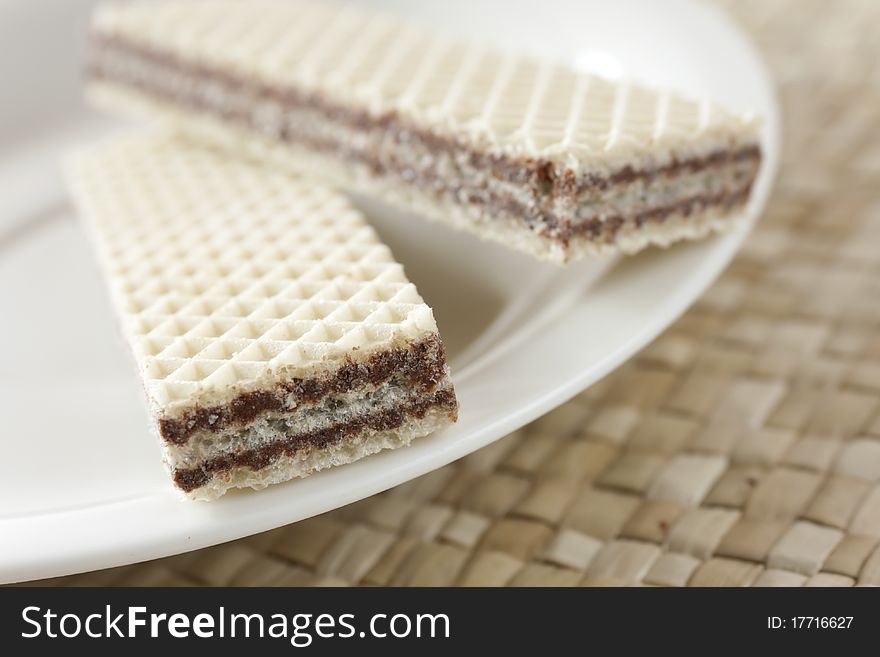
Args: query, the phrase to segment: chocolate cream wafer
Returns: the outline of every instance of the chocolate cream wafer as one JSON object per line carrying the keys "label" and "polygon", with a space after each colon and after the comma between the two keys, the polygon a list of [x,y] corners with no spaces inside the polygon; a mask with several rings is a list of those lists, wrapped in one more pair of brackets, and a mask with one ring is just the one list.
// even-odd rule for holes
{"label": "chocolate cream wafer", "polygon": [[160,135],[130,137],[104,144],[71,158],[67,174],[78,210],[93,237],[126,338],[133,350],[167,465],[176,486],[192,498],[213,499],[234,487],[259,488],[406,444],[456,420],[457,403],[433,313],[362,215],[336,193],[312,182],[221,157],[211,151]]}
{"label": "chocolate cream wafer", "polygon": [[710,103],[581,73],[558,63],[544,62],[433,32],[363,8],[308,2],[159,0],[105,6],[96,13],[91,30],[88,65],[89,95],[109,109],[165,117],[189,134],[284,167],[321,175],[332,183],[367,193],[556,263],[608,252],[635,252],[651,244],[664,245],[725,228],[742,214],[762,158],[755,118],[727,112]]}

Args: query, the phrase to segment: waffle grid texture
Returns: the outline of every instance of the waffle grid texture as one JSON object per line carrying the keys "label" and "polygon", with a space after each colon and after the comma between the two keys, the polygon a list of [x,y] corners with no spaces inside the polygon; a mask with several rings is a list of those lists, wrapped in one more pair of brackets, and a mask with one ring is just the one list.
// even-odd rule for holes
{"label": "waffle grid texture", "polygon": [[[139,44],[169,50],[182,58],[211,63],[265,83],[325,93],[338,102],[366,107],[375,115],[393,110],[415,121],[512,154],[555,158],[570,167],[619,160],[653,149],[650,158],[664,153],[663,147],[708,150],[753,135],[754,117],[729,114],[707,100],[692,100],[664,91],[654,91],[623,81],[619,83],[580,73],[560,64],[535,60],[523,55],[508,54],[399,21],[390,15],[371,13],[350,4],[320,3],[307,0],[239,2],[233,0],[180,2],[167,0],[163,2],[106,4],[98,11],[93,26],[97,34],[129,37]],[[267,108],[266,121],[274,120],[271,108]]]}
{"label": "waffle grid texture", "polygon": [[176,417],[195,406],[222,403],[239,394],[292,379],[327,375],[350,359],[357,360],[437,333],[433,314],[365,219],[342,196],[313,182],[269,172],[163,135],[120,138],[74,157],[68,169],[79,211],[94,236],[125,333],[134,350],[153,411],[162,418]]}
{"label": "waffle grid texture", "polygon": [[574,400],[526,428],[458,462],[391,491],[307,521],[217,547],[146,563],[49,581],[61,585],[325,585],[398,584],[756,586],[880,585],[880,308],[875,300],[880,296],[880,210],[876,191],[880,185],[880,47],[874,27],[880,19],[880,8],[874,0],[843,0],[831,10],[823,0],[726,0],[722,3],[761,46],[778,80],[785,113],[786,135],[782,169],[768,209],[736,261],[699,303],[635,359]]}
{"label": "waffle grid texture", "polygon": [[312,2],[167,0],[159,3],[111,4],[96,12],[88,61],[90,98],[97,106],[125,114],[162,119],[189,136],[280,167],[320,176],[338,186],[354,189],[552,262],[563,263],[587,255],[638,251],[650,245],[697,238],[730,225],[741,214],[761,159],[755,118],[727,113],[705,100],[691,100],[621,81],[609,81],[554,63],[498,51],[354,6]]}

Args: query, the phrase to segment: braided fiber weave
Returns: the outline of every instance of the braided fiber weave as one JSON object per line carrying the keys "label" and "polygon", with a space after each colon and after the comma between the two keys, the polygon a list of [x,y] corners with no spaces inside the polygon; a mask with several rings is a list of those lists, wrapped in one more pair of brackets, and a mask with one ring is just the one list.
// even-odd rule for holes
{"label": "braided fiber weave", "polygon": [[66,585],[357,585],[861,585],[880,584],[880,156],[880,36],[880,4],[871,0],[830,3],[806,0],[727,2],[723,3],[757,40],[775,72],[785,107],[786,140],[783,168],[767,212],[738,258],[715,286],[676,324],[627,365],[558,410],[475,454],[389,492],[303,522],[232,543],[179,556],[48,582]]}

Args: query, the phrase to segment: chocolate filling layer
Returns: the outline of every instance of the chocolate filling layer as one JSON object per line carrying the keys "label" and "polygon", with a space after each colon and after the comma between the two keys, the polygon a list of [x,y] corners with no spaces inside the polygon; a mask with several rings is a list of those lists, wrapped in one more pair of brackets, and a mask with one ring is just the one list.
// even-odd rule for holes
{"label": "chocolate filling layer", "polygon": [[444,388],[429,396],[415,399],[406,404],[370,413],[345,423],[338,424],[316,431],[294,435],[258,448],[234,454],[224,455],[207,460],[198,468],[174,470],[172,476],[178,487],[187,492],[205,485],[216,475],[234,468],[243,467],[259,470],[268,466],[283,456],[292,456],[304,448],[324,448],[341,443],[347,438],[365,431],[389,431],[400,427],[409,420],[422,418],[432,409],[442,409],[454,414],[457,408],[457,402],[452,388]]}
{"label": "chocolate filling layer", "polygon": [[520,219],[533,228],[542,224],[550,228],[554,237],[567,247],[573,238],[584,236],[595,242],[611,243],[621,228],[629,224],[639,227],[650,221],[661,222],[671,215],[676,214],[687,216],[702,209],[723,207],[726,211],[746,202],[750,194],[755,178],[750,178],[739,187],[725,190],[717,194],[700,194],[666,205],[655,206],[628,216],[619,214],[607,215],[602,218],[594,218],[574,223],[567,219],[561,218],[551,211],[542,211],[509,197],[501,197],[490,192],[473,193],[468,196],[468,201],[473,204],[487,206],[496,215]]}
{"label": "chocolate filling layer", "polygon": [[[664,165],[639,170],[627,164],[605,176],[590,173],[579,175],[567,168],[559,172],[549,160],[478,150],[461,139],[439,134],[417,126],[392,111],[378,114],[332,102],[316,92],[310,93],[268,85],[240,74],[196,62],[185,61],[168,52],[118,36],[92,34],[88,74],[93,78],[121,84],[181,107],[209,114],[289,143],[299,144],[317,152],[330,153],[343,161],[361,163],[376,176],[390,175],[425,189],[432,189],[486,208],[490,213],[524,221],[529,228],[566,245],[575,235],[611,241],[622,224],[628,221],[640,226],[646,219],[659,220],[678,212],[689,214],[696,207],[721,206],[730,207],[747,198],[761,157],[760,147],[755,143],[717,150],[698,157],[674,158]],[[554,201],[616,186],[730,166],[749,161],[755,163],[748,181],[724,194],[698,196],[643,212],[636,216],[598,217],[581,220],[558,216],[550,209]],[[260,106],[279,108],[281,112],[312,111],[331,123],[364,132],[377,131],[397,144],[416,144],[428,152],[443,152],[455,157],[464,156],[475,169],[489,171],[495,179],[521,186],[532,197],[529,203],[496,192],[463,177],[452,179],[435,170],[414,170],[411,163],[386,161],[356,145],[314,134],[309,125],[294,125],[275,116],[277,127],[270,130],[256,117]],[[152,75],[121,72],[105,64],[116,56],[133,58],[154,68]]]}
{"label": "chocolate filling layer", "polygon": [[579,224],[567,226],[561,237],[566,242],[573,236],[585,234],[592,238],[604,238],[609,239],[624,225],[628,222],[641,226],[649,221],[660,221],[673,214],[680,214],[687,216],[698,210],[711,207],[723,207],[727,210],[745,202],[748,198],[753,183],[750,179],[742,188],[726,191],[716,195],[699,195],[684,199],[676,203],[664,206],[658,206],[640,212],[628,218],[621,215],[616,215],[600,220],[591,220]]}
{"label": "chocolate filling layer", "polygon": [[445,377],[445,352],[440,336],[433,334],[409,346],[376,353],[363,362],[355,362],[350,359],[331,375],[323,378],[297,378],[280,384],[269,390],[260,390],[244,393],[232,399],[228,404],[208,407],[197,407],[180,418],[159,420],[159,428],[161,437],[172,444],[183,444],[197,431],[218,431],[229,426],[249,424],[263,412],[281,411],[303,404],[312,404],[331,394],[343,394],[367,385],[379,385],[398,375],[409,387],[428,393]]}

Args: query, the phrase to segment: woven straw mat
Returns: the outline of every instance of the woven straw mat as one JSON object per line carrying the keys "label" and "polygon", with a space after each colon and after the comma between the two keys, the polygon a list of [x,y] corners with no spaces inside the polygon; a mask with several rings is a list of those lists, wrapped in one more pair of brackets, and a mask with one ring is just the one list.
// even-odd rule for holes
{"label": "woven straw mat", "polygon": [[774,70],[785,109],[785,159],[770,205],[752,237],[728,271],[690,311],[632,361],[567,404],[521,430],[468,457],[390,491],[315,518],[235,542],[174,557],[46,582],[67,585],[689,585],[880,585],[880,159],[880,3],[873,1],[752,0],[722,3],[754,38]]}

